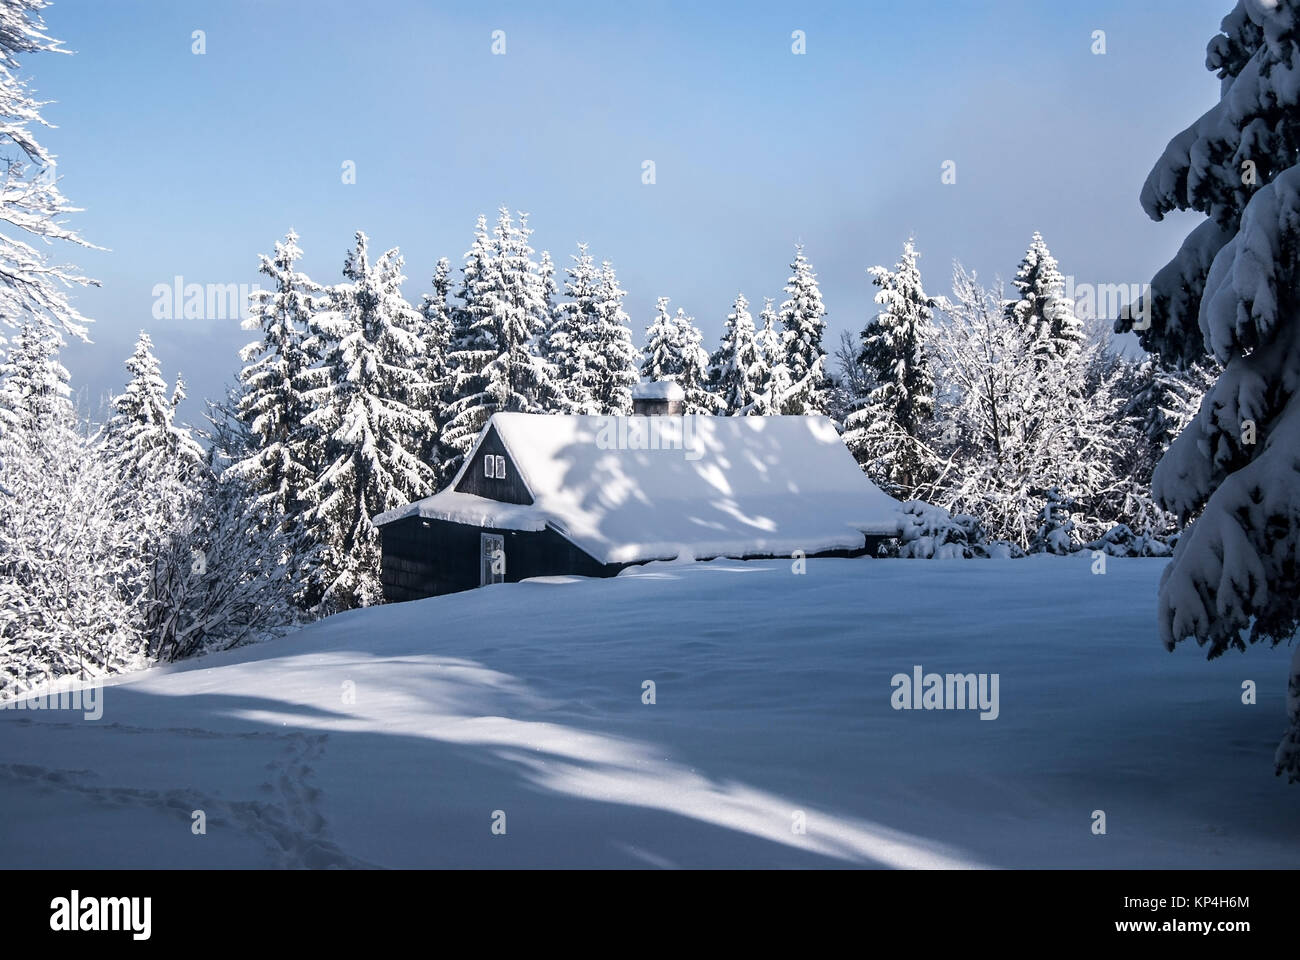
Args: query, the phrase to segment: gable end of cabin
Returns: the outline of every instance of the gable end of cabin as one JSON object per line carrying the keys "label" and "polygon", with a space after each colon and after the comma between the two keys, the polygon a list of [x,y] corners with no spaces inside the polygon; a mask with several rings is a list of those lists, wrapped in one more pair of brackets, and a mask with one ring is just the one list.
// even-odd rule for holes
{"label": "gable end of cabin", "polygon": [[514,460],[494,425],[490,425],[482,439],[470,454],[468,465],[454,489],[458,492],[469,494],[500,502],[524,505],[532,505],[534,500]]}

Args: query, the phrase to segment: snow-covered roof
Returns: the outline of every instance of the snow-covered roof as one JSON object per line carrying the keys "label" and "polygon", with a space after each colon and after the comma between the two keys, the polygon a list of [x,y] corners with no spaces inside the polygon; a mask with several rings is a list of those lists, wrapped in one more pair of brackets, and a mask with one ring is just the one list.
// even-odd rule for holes
{"label": "snow-covered roof", "polygon": [[866,479],[829,420],[821,417],[604,417],[507,413],[494,415],[479,439],[495,428],[535,501],[530,506],[503,503],[454,490],[473,459],[471,455],[448,490],[374,518],[380,526],[412,515],[512,530],[541,530],[549,525],[600,562],[619,563],[654,560],[778,555],[862,548],[865,535],[897,535],[900,504]]}
{"label": "snow-covered roof", "polygon": [[633,387],[631,393],[633,399],[647,399],[672,401],[685,399],[685,391],[676,381],[670,380],[640,382]]}

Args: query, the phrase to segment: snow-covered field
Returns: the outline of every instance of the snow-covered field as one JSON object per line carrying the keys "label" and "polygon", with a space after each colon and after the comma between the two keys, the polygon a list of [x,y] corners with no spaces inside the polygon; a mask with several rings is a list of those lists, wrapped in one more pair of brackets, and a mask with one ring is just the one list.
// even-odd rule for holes
{"label": "snow-covered field", "polygon": [[[1272,775],[1272,753],[1285,725],[1281,684],[1289,651],[1258,649],[1209,662],[1190,644],[1167,654],[1154,638],[1155,588],[1164,560],[1111,560],[1105,576],[1092,575],[1088,558],[1039,557],[1017,561],[813,560],[796,576],[789,561],[649,565],[608,581],[539,580],[337,616],[282,640],[126,677],[103,691],[102,719],[68,711],[0,711],[0,867],[543,866],[1300,867],[1297,788]],[[894,710],[890,678],[919,664],[925,671],[999,674],[999,716],[985,721],[974,710]],[[1259,703],[1241,703],[1242,681],[1257,681]],[[195,809],[206,812],[206,835],[190,829]],[[1091,832],[1096,810],[1106,812],[1106,835]],[[655,704],[642,703],[646,680],[655,681]]]}

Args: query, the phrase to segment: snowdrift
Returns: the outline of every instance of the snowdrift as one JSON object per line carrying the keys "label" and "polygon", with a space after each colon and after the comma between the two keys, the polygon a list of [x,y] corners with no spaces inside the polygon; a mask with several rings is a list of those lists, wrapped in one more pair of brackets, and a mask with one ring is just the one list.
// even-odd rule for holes
{"label": "snowdrift", "polygon": [[[125,677],[102,690],[100,720],[69,710],[0,710],[0,867],[1296,867],[1300,862],[1294,788],[1272,775],[1272,751],[1285,720],[1281,682],[1287,650],[1256,650],[1207,662],[1190,648],[1166,654],[1156,636],[1153,598],[1164,561],[1111,559],[1106,576],[1092,576],[1088,558],[1035,557],[1015,562],[812,560],[800,576],[789,561],[649,564],[612,579],[531,581],[336,616],[282,640]],[[918,668],[939,673],[999,675],[997,719],[969,710],[893,709],[891,678]],[[1258,704],[1241,703],[1242,680],[1258,682]],[[1107,835],[1091,833],[1096,809],[1107,813]],[[204,813],[207,833],[194,834],[195,811]]]}

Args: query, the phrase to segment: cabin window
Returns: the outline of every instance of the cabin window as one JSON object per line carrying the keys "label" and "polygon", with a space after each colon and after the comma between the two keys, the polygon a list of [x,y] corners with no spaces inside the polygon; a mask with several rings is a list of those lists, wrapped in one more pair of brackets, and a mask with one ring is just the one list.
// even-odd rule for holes
{"label": "cabin window", "polygon": [[506,479],[505,457],[501,455],[494,456],[495,464],[495,477],[498,479]]}
{"label": "cabin window", "polygon": [[484,474],[486,478],[496,478],[495,465],[495,457],[491,455],[486,455],[484,458]]}

